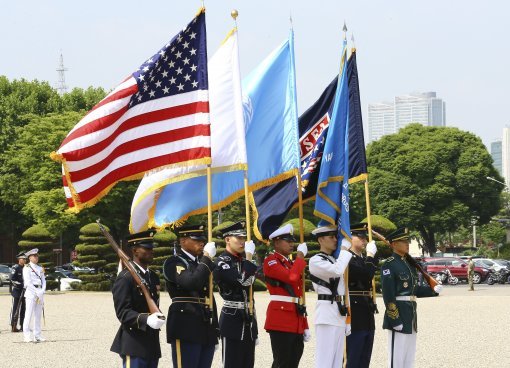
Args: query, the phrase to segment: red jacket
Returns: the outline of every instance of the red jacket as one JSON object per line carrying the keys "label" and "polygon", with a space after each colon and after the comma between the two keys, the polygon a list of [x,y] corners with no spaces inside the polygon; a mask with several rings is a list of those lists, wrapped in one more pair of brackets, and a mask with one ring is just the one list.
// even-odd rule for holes
{"label": "red jacket", "polygon": [[[306,317],[298,314],[295,303],[276,301],[270,301],[267,311],[264,329],[268,331],[272,330],[292,333],[303,334],[304,330],[309,328]],[[264,261],[263,270],[265,276],[291,285],[297,298],[303,295],[301,275],[306,266],[306,262],[303,258],[298,258],[293,262],[287,259],[280,254],[275,252],[267,257]],[[282,287],[275,287],[266,283],[268,290],[271,295],[277,295],[290,296],[288,292]]]}

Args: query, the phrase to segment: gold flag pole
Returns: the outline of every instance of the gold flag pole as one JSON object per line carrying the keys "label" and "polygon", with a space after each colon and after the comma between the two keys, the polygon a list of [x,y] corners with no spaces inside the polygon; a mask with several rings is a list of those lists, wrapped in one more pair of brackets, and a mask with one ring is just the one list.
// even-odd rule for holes
{"label": "gold flag pole", "polygon": [[[300,243],[304,243],[304,232],[303,209],[302,186],[301,176],[301,172],[298,167],[297,173],[298,195],[298,201],[299,221]],[[301,303],[304,307],[306,304],[306,294],[305,296],[306,287],[305,270],[303,270],[302,277],[302,292]]]}
{"label": "gold flag pole", "polygon": [[[212,196],[211,163],[207,167],[207,187],[208,209],[208,242],[212,242]],[[209,289],[208,304],[210,309],[211,315],[211,319],[212,321],[213,307],[213,277],[212,272],[209,276]]]}
{"label": "gold flag pole", "polygon": [[[364,183],[365,187],[365,194],[366,204],[367,218],[368,232],[368,236],[369,242],[373,240],[372,233],[371,211],[369,192],[368,177],[367,178]],[[376,304],[376,291],[375,278],[373,278],[372,281],[372,297],[374,304],[375,306]],[[376,306],[376,313],[378,313],[377,308]]]}

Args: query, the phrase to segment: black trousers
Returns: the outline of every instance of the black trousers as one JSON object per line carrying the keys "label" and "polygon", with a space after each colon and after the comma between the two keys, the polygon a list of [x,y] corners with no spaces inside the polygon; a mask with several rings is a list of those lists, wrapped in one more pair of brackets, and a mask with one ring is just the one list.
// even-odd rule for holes
{"label": "black trousers", "polygon": [[255,341],[249,339],[244,341],[223,337],[222,340],[222,359],[224,368],[253,368],[255,359]]}
{"label": "black trousers", "polygon": [[21,303],[21,305],[19,313],[20,326],[22,327],[23,325],[25,313],[25,298],[23,297],[13,297],[12,311],[11,316],[11,326],[16,327],[17,323],[17,320],[15,320],[15,316],[19,303]]}
{"label": "black trousers", "polygon": [[370,364],[374,339],[375,330],[368,330],[364,331],[352,331],[350,335],[346,338],[347,344],[347,361],[346,368],[368,368]]}
{"label": "black trousers", "polygon": [[[175,340],[171,342],[172,352],[172,359],[174,368],[180,367],[185,368],[211,368],[215,350],[215,345],[205,345],[197,343],[193,343],[180,340]],[[180,364],[178,361],[180,357]]]}
{"label": "black trousers", "polygon": [[273,353],[273,361],[272,368],[297,368],[303,353],[304,345],[303,335],[299,334],[276,331],[268,331],[270,335],[272,351]]}

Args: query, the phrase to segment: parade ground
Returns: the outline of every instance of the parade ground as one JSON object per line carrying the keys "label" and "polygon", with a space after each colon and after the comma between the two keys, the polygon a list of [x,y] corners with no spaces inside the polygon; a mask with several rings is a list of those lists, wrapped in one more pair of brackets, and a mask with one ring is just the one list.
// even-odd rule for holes
{"label": "parade ground", "polygon": [[[418,300],[418,336],[416,366],[420,368],[487,367],[507,366],[510,359],[508,344],[510,340],[510,285],[479,285],[474,292],[469,292],[466,284],[445,287],[440,297]],[[17,367],[29,364],[31,368],[106,367],[121,367],[121,361],[117,355],[108,351],[119,326],[114,311],[111,293],[74,292],[46,294],[45,323],[43,334],[47,341],[43,343],[23,343],[22,333],[11,333],[8,324],[11,299],[5,288],[0,288],[0,368]],[[268,292],[256,293],[256,305],[259,323],[260,343],[256,349],[256,366],[260,368],[271,367],[272,357],[269,336],[263,329],[268,298]],[[376,315],[376,335],[371,367],[386,367],[387,331],[381,330],[384,308],[382,299],[378,299],[380,314]],[[315,338],[306,344],[300,367],[314,367]],[[158,367],[171,367],[170,348],[166,341],[165,326],[161,332],[161,348],[163,356]],[[307,293],[307,300],[310,324],[313,324],[314,309],[316,297],[313,293]],[[163,293],[161,299],[161,308],[165,315],[170,301],[167,293]],[[221,351],[216,351],[213,367],[221,368]],[[220,307],[221,297],[216,295]]]}

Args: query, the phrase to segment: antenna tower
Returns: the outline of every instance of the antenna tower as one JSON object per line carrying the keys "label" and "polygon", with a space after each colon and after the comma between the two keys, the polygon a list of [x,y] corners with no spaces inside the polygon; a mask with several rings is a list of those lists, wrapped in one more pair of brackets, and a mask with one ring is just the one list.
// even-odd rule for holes
{"label": "antenna tower", "polygon": [[55,70],[58,72],[58,78],[57,87],[56,87],[59,94],[63,95],[63,94],[67,93],[67,86],[65,80],[65,73],[68,69],[64,67],[63,56],[61,52],[60,57],[59,67]]}

